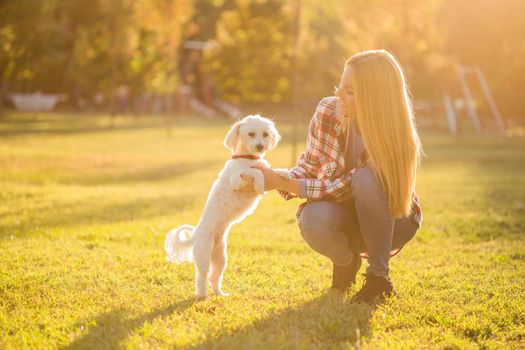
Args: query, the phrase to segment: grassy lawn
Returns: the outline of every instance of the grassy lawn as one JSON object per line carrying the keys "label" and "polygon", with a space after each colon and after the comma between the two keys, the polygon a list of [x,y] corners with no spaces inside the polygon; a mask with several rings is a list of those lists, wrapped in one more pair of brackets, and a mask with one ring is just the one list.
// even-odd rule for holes
{"label": "grassy lawn", "polygon": [[[456,140],[443,134],[421,133],[426,155],[418,181],[418,190],[424,210],[424,226],[401,254],[392,260],[392,279],[399,295],[376,309],[347,302],[359,284],[347,297],[327,292],[331,276],[331,262],[311,250],[302,240],[293,215],[299,200],[285,202],[274,192],[267,194],[254,214],[232,229],[229,239],[229,263],[223,287],[232,296],[196,302],[193,297],[193,266],[167,264],[163,248],[164,234],[175,225],[197,224],[210,186],[229,155],[221,144],[230,122],[183,119],[173,120],[169,137],[163,118],[120,119],[109,129],[107,117],[14,114],[0,119],[0,348],[12,349],[197,348],[207,349],[374,348],[525,348],[525,139],[465,138]],[[284,136],[282,144],[267,157],[275,167],[289,167],[291,162],[290,126],[277,124]]]}

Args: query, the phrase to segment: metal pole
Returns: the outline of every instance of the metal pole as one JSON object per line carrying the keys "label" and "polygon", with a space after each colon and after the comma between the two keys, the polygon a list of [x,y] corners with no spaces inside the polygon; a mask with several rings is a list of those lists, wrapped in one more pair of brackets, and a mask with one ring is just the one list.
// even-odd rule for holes
{"label": "metal pole", "polygon": [[450,130],[453,135],[457,135],[457,123],[455,111],[450,97],[448,93],[445,93],[443,97],[446,114],[449,127]]}
{"label": "metal pole", "polygon": [[470,118],[473,123],[477,133],[481,133],[481,126],[479,118],[475,110],[475,107],[473,103],[473,99],[469,88],[463,73],[469,70],[461,66],[458,66],[457,70],[464,95],[466,99],[466,103],[468,114]]}
{"label": "metal pole", "polygon": [[496,104],[491,93],[486,80],[484,76],[479,67],[480,66],[475,66],[475,71],[483,91],[486,99],[488,102],[493,114],[501,134],[505,136],[505,127],[502,119]]}

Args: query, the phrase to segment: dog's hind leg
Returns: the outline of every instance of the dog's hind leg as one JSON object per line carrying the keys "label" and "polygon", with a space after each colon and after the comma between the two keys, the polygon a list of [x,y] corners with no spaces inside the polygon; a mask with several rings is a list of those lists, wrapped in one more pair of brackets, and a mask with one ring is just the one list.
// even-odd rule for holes
{"label": "dog's hind leg", "polygon": [[195,265],[195,294],[198,299],[205,299],[207,295],[208,276],[209,274],[211,253],[213,245],[213,241],[206,241],[202,242],[194,242],[193,252]]}
{"label": "dog's hind leg", "polygon": [[222,239],[214,245],[211,256],[211,265],[210,282],[214,293],[220,296],[228,296],[229,294],[222,291],[222,285],[223,275],[227,264],[226,241],[225,239]]}

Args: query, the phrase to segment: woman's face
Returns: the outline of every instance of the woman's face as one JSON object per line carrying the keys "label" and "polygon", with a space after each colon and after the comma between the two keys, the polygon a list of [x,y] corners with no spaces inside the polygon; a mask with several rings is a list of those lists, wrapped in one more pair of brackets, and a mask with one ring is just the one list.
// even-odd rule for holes
{"label": "woman's face", "polygon": [[344,116],[355,116],[356,112],[354,96],[353,83],[353,78],[351,66],[347,65],[344,70],[341,79],[340,83],[338,87],[336,87],[335,96],[339,98],[339,104],[338,108],[340,113]]}

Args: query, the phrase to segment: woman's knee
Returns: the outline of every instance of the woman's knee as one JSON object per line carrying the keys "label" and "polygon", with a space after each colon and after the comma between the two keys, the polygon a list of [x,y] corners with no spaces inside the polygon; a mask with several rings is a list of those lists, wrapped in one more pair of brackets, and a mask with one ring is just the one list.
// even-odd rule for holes
{"label": "woman's knee", "polygon": [[348,238],[343,231],[345,225],[344,221],[344,208],[339,204],[328,202],[311,202],[306,205],[301,214],[299,222],[302,236],[305,242],[315,251],[331,259],[334,263],[342,265],[346,264],[352,259],[352,253],[349,245]]}
{"label": "woman's knee", "polygon": [[299,220],[299,227],[304,240],[310,245],[316,245],[320,242],[326,241],[326,237],[332,234],[334,231],[342,228],[343,212],[337,203],[320,201],[308,203],[302,210]]}
{"label": "woman's knee", "polygon": [[358,168],[355,172],[352,178],[352,190],[354,195],[358,195],[370,193],[372,191],[376,191],[382,187],[376,176],[372,168],[370,167],[364,167],[362,168]]}
{"label": "woman's knee", "polygon": [[363,206],[372,208],[383,208],[388,205],[386,195],[381,184],[371,167],[358,168],[352,178],[352,193],[356,206],[363,207]]}

